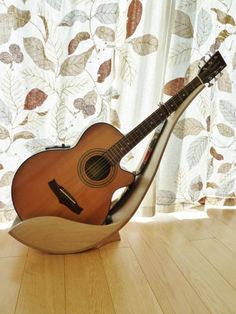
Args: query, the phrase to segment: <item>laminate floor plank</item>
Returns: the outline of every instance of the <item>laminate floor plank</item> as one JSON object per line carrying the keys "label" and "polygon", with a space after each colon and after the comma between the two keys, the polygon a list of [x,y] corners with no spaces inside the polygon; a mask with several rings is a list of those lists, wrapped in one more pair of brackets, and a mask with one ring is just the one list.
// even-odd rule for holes
{"label": "laminate floor plank", "polygon": [[202,219],[190,220],[186,219],[188,220],[178,221],[177,221],[172,224],[176,225],[176,226],[180,233],[183,233],[185,237],[189,240],[197,240],[213,238],[214,237],[210,231],[208,230],[209,220],[210,219]]}
{"label": "laminate floor plank", "polygon": [[125,232],[123,227],[119,232],[120,238],[120,240],[108,243],[102,246],[102,247],[109,248],[117,249],[122,248],[127,248],[129,247],[129,243],[127,239],[126,233]]}
{"label": "laminate floor plank", "polygon": [[64,256],[44,254],[35,250],[30,249],[27,257],[20,291],[15,313],[18,314],[57,314],[65,314],[65,296],[64,273]]}
{"label": "laminate floor plank", "polygon": [[217,270],[232,287],[236,290],[236,270],[235,272],[236,264],[236,255],[232,253],[233,252],[226,247],[220,242],[216,239],[204,239],[206,240],[193,241],[194,246],[198,249],[201,253]]}
{"label": "laminate floor plank", "polygon": [[207,212],[207,213],[212,220],[216,219],[222,222],[227,225],[231,230],[232,228],[234,232],[235,231],[236,223],[236,209],[232,210],[227,209],[225,210],[213,209],[209,209]]}
{"label": "laminate floor plank", "polygon": [[49,255],[26,247],[8,235],[7,230],[0,230],[0,314],[127,314],[131,313],[140,314],[146,313],[155,314],[161,313],[168,314],[203,314],[207,313],[236,314],[236,211],[214,210],[207,211],[208,219],[185,219],[197,217],[189,213],[181,213],[181,218],[178,213],[158,215],[141,220],[146,223],[130,222],[120,231],[121,240],[105,245],[98,249],[77,254],[65,255]]}
{"label": "laminate floor plank", "polygon": [[130,248],[114,249],[108,249],[102,248],[100,250],[107,278],[111,293],[116,314],[144,314],[142,313],[156,314],[163,313],[161,308],[157,301],[153,292],[135,256]]}
{"label": "laminate floor plank", "polygon": [[26,256],[28,251],[28,249],[27,247],[16,240],[7,233],[8,230],[0,230],[0,257],[7,257],[22,256]]}
{"label": "laminate floor plank", "polygon": [[179,232],[179,228],[172,224],[163,226],[164,228],[157,228],[154,222],[153,224],[143,226],[143,235],[146,240],[155,251],[166,251],[173,260],[204,303],[210,312],[214,313],[231,313],[235,314],[236,304],[236,292],[230,285],[215,269],[199,251],[194,247],[192,243],[188,240]]}
{"label": "laminate floor plank", "polygon": [[10,257],[8,258],[0,258],[0,272],[1,276],[0,283],[0,314],[14,314],[21,283],[22,276],[23,276],[25,261],[25,257]]}
{"label": "laminate floor plank", "polygon": [[127,236],[131,246],[154,293],[162,309],[164,314],[179,313],[179,314],[186,313],[194,313],[199,314],[210,313],[196,292],[186,279],[175,263],[165,249],[161,248],[158,250],[153,249],[145,235],[145,231],[142,230],[135,225],[130,223],[126,228]]}
{"label": "laminate floor plank", "polygon": [[[236,221],[231,223],[230,226],[220,220],[215,218],[211,218],[207,227],[209,231],[212,235],[215,238],[227,247],[235,254],[236,254]],[[232,226],[235,225],[235,227]]]}
{"label": "laminate floor plank", "polygon": [[103,314],[108,313],[110,314],[115,313],[110,292],[107,281],[101,258],[98,250],[91,251],[78,254],[65,256],[65,277],[66,299],[66,314]]}

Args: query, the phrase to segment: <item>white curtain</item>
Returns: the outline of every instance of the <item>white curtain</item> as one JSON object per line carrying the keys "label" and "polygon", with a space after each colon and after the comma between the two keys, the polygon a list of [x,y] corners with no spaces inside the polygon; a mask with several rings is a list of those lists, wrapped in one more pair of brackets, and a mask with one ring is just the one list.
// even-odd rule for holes
{"label": "white curtain", "polygon": [[[165,100],[182,86],[186,80],[186,76],[192,76],[200,59],[208,52],[219,48],[229,65],[216,85],[210,88],[194,101],[179,122],[167,148],[157,178],[143,204],[143,214],[148,208],[149,214],[157,210],[176,210],[175,203],[204,204],[209,201],[222,205],[235,205],[235,138],[236,112],[234,99],[236,58],[235,36],[236,4],[229,0],[202,1],[190,0],[167,1],[157,0],[144,1],[140,0],[125,1],[106,0],[0,0],[0,148],[0,221],[12,220],[15,216],[10,193],[11,182],[15,171],[26,158],[47,146],[63,144],[73,145],[88,126],[98,121],[107,121],[120,128],[123,133],[128,132],[154,110],[161,100]],[[148,137],[125,157],[121,164],[131,170],[135,169],[148,142]]]}
{"label": "white curtain", "polygon": [[166,73],[164,93],[171,96],[192,77],[198,73],[198,65],[204,65],[200,60],[207,54],[213,54],[216,50],[220,51],[226,62],[227,66],[212,87],[206,89],[193,101],[179,121],[174,131],[164,156],[158,176],[156,196],[156,208],[163,211],[182,210],[190,205],[200,206],[204,209],[208,206],[224,207],[229,206],[235,209],[236,201],[236,172],[235,168],[236,154],[236,140],[235,136],[236,122],[236,107],[235,96],[236,86],[235,82],[236,56],[236,43],[235,39],[236,25],[236,2],[231,0],[204,1],[176,0],[175,23],[170,48]]}

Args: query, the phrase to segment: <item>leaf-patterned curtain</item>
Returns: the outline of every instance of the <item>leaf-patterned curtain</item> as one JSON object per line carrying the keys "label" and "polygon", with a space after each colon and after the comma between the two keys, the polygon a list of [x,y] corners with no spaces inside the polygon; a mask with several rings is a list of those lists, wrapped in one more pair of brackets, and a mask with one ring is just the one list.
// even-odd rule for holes
{"label": "leaf-patterned curtain", "polygon": [[227,65],[222,74],[213,86],[204,90],[192,103],[180,119],[175,128],[164,156],[157,180],[156,203],[158,208],[164,211],[170,211],[174,209],[181,210],[190,204],[209,206],[230,206],[235,207],[236,203],[236,107],[235,97],[236,87],[235,81],[236,57],[236,2],[231,0],[200,1],[192,0],[177,0],[175,7],[175,19],[166,72],[164,92],[166,98],[173,95],[198,73],[198,66],[205,55],[214,53],[218,49],[226,60]]}
{"label": "leaf-patterned curtain", "polygon": [[[235,101],[232,96],[235,89],[233,78],[235,67],[235,22],[236,4],[229,0],[202,1],[192,0],[164,1],[122,0],[0,0],[0,192],[0,222],[11,220],[16,216],[11,199],[11,184],[15,171],[25,159],[48,146],[65,144],[74,145],[84,130],[90,125],[99,121],[109,122],[126,133],[141,121],[156,108],[159,101],[173,95],[195,74],[199,60],[208,52],[220,48],[229,66],[214,86],[203,93],[189,108],[179,122],[171,139],[161,165],[156,181],[144,205],[155,209],[155,204],[164,205],[189,202],[200,204],[210,201],[228,205],[235,205],[235,126],[236,116]],[[136,167],[148,142],[147,138],[125,157],[122,163],[131,170]]]}
{"label": "leaf-patterned curtain", "polygon": [[[138,122],[156,106],[161,84],[155,82],[157,67],[164,73],[163,57],[164,53],[160,50],[160,58],[157,57],[161,25],[164,21],[163,12],[167,17],[169,4],[157,4],[154,0],[147,3],[137,0],[128,1],[108,0],[0,0],[0,142],[0,223],[14,219],[15,213],[11,198],[11,183],[16,169],[30,156],[53,145],[74,145],[84,130],[90,125],[96,122],[106,121],[126,132]],[[124,163],[131,167],[136,156],[134,152],[126,157]],[[153,10],[157,16],[150,22],[149,15]],[[140,92],[135,95],[138,88]],[[167,40],[163,37],[163,43]]]}

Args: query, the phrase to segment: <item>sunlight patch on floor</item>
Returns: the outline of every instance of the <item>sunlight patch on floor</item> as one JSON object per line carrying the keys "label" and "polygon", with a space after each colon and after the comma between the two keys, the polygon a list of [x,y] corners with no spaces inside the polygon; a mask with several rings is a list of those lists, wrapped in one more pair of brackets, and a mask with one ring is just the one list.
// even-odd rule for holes
{"label": "sunlight patch on floor", "polygon": [[132,217],[131,220],[133,222],[144,223],[163,222],[169,222],[179,220],[187,220],[204,219],[208,219],[209,217],[206,211],[194,211],[190,210],[192,211],[181,211],[169,213],[158,213],[154,216],[150,217],[146,217],[136,216]]}
{"label": "sunlight patch on floor", "polygon": [[8,222],[0,223],[0,230],[4,230],[8,229],[12,226],[13,222],[11,221],[12,222]]}

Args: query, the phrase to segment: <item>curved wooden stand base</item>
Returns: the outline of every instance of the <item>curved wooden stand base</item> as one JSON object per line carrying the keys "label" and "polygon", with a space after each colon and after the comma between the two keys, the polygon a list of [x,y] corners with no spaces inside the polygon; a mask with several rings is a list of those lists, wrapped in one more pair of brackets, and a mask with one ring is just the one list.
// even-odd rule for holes
{"label": "curved wooden stand base", "polygon": [[152,157],[149,163],[141,176],[139,176],[126,194],[120,210],[113,215],[113,222],[108,225],[92,225],[80,223],[57,217],[38,217],[29,219],[21,222],[12,227],[9,234],[19,241],[28,246],[50,253],[58,254],[75,253],[98,247],[106,243],[119,239],[119,230],[127,223],[137,210],[147,191],[156,173],[165,149],[173,129],[180,116],[194,98],[206,85],[201,85],[189,96],[177,111],[170,116],[154,150]]}

